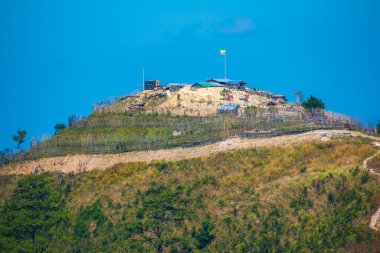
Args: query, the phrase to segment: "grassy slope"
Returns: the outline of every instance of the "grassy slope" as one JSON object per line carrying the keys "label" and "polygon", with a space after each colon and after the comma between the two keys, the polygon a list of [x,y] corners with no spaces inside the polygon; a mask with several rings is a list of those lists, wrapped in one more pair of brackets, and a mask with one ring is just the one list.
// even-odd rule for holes
{"label": "grassy slope", "polygon": [[376,156],[369,161],[367,165],[368,167],[374,170],[374,172],[379,173],[380,173],[380,155],[378,155]]}
{"label": "grassy slope", "polygon": [[[90,231],[94,232],[94,227],[99,226],[91,239],[77,243],[76,247],[87,247],[88,251],[98,251],[121,252],[139,242],[146,250],[152,250],[152,245],[142,239],[150,234],[131,234],[131,226],[138,223],[140,219],[138,214],[145,194],[153,185],[162,185],[180,192],[186,209],[194,213],[185,219],[184,224],[171,224],[171,231],[167,234],[185,238],[190,247],[195,248],[196,242],[190,231],[196,231],[209,216],[215,227],[212,231],[215,238],[204,250],[217,251],[232,251],[243,252],[247,250],[290,250],[310,252],[320,251],[368,251],[379,246],[379,238],[367,229],[368,217],[380,197],[380,188],[378,179],[370,176],[367,182],[364,172],[354,168],[375,151],[368,141],[356,139],[323,143],[319,142],[304,144],[294,147],[279,147],[232,151],[202,158],[166,163],[138,164],[121,164],[106,171],[94,171],[77,175],[53,175],[57,178],[64,179],[65,185],[70,185],[71,191],[67,196],[67,204],[74,216],[78,216],[81,208],[99,203],[109,222],[102,225],[93,223],[90,227]],[[12,188],[15,180],[7,179],[1,189],[0,197],[5,198],[4,190]],[[179,247],[180,243],[172,243]]]}
{"label": "grassy slope", "polygon": [[50,139],[35,146],[29,151],[23,154],[24,158],[35,159],[40,157],[57,156],[70,154],[95,153],[116,153],[140,150],[151,150],[181,146],[187,146],[219,141],[234,135],[238,135],[242,136],[250,132],[255,132],[255,130],[276,132],[283,131],[293,131],[322,128],[316,125],[306,126],[301,122],[299,118],[292,118],[287,122],[273,118],[271,122],[264,118],[245,118],[199,117],[159,115],[136,115],[104,113],[94,113],[84,120],[80,122],[78,126],[65,129]]}

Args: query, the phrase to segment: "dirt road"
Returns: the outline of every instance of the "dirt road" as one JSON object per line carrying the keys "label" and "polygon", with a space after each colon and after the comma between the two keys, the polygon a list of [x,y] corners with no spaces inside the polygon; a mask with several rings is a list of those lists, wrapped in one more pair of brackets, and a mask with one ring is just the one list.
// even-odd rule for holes
{"label": "dirt road", "polygon": [[377,138],[358,132],[352,132],[344,130],[317,130],[295,135],[288,135],[269,138],[251,139],[233,138],[217,143],[194,147],[169,149],[149,151],[130,152],[119,154],[88,155],[71,155],[59,157],[42,158],[36,161],[31,161],[4,166],[0,170],[0,174],[28,174],[37,171],[61,171],[65,173],[78,173],[93,170],[100,169],[104,170],[120,163],[143,162],[150,162],[156,160],[161,160],[172,161],[199,157],[229,150],[268,146],[275,145],[292,145],[315,140],[319,140],[326,141],[332,139],[338,139],[346,136],[372,138],[372,140],[379,141]]}
{"label": "dirt road", "polygon": [[[377,211],[376,211],[374,215],[372,215],[369,226],[373,229],[377,231],[379,231],[380,229],[380,206]],[[368,158],[363,162],[362,168],[366,170],[368,167],[367,165],[369,161],[378,155],[380,155],[380,151]],[[377,176],[380,176],[380,174],[375,172],[373,169],[369,168],[370,173],[371,173]],[[378,143],[375,143],[376,146],[379,146]]]}

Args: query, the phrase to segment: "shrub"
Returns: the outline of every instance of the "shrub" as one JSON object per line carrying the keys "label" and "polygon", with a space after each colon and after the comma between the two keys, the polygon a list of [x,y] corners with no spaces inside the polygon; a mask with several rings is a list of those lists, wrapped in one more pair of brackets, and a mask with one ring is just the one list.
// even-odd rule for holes
{"label": "shrub", "polygon": [[211,243],[211,242],[214,238],[214,234],[212,232],[215,226],[211,223],[210,219],[206,219],[206,220],[202,222],[201,228],[193,234],[193,235],[196,240],[196,246],[198,249],[202,249],[206,247],[207,245]]}
{"label": "shrub", "polygon": [[96,229],[108,219],[106,217],[102,210],[101,206],[99,202],[96,202],[91,205],[85,208],[80,211],[78,217],[77,215],[76,223],[74,228],[74,232],[77,237],[80,238],[88,238],[90,235],[89,226],[92,221],[96,222],[96,227],[94,231],[93,230],[94,235],[96,233]]}
{"label": "shrub", "polygon": [[353,170],[351,170],[352,177],[353,176],[355,176],[359,173],[360,169],[357,165]]}
{"label": "shrub", "polygon": [[307,167],[305,166],[303,167],[298,171],[301,173],[301,174],[306,172],[307,171]]}
{"label": "shrub", "polygon": [[168,163],[164,162],[160,163],[155,164],[155,166],[159,172],[164,172],[168,167]]}
{"label": "shrub", "polygon": [[327,197],[328,201],[328,203],[332,204],[333,202],[334,204],[334,199],[335,201],[334,196],[332,192],[329,192]]}
{"label": "shrub", "polygon": [[369,176],[369,171],[367,170],[368,171],[364,172],[361,178],[361,182],[362,184],[366,184],[368,182]]}
{"label": "shrub", "polygon": [[54,128],[55,128],[55,134],[59,133],[61,131],[66,128],[65,124],[61,123],[57,123],[59,124],[56,124]]}
{"label": "shrub", "polygon": [[323,101],[322,100],[311,95],[306,101],[302,103],[302,106],[306,109],[310,110],[315,109],[324,109],[325,107],[325,105]]}

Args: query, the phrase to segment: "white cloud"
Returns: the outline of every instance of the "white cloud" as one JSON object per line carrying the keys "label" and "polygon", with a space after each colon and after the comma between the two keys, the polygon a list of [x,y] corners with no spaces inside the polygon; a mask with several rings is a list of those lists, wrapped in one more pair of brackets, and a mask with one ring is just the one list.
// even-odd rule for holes
{"label": "white cloud", "polygon": [[159,18],[146,30],[144,36],[146,40],[151,42],[163,39],[171,39],[180,36],[185,33],[192,33],[197,36],[211,36],[215,34],[222,34],[227,35],[242,34],[252,32],[256,27],[256,25],[252,18],[248,17],[236,17],[217,15],[212,15],[209,13],[198,13],[197,15],[183,14],[185,13],[180,14],[176,13],[176,14]]}
{"label": "white cloud", "polygon": [[232,23],[230,20],[226,22],[216,30],[219,32],[225,34],[240,34],[247,33],[253,31],[256,27],[256,23],[249,17],[238,17],[237,19],[236,17]]}

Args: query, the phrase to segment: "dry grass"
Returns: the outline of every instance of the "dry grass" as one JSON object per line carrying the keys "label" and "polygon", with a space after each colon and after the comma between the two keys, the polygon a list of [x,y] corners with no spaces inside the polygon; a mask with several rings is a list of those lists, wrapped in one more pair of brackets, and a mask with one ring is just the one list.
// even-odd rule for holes
{"label": "dry grass", "polygon": [[379,173],[380,173],[380,154],[376,156],[370,160],[368,162],[367,166],[373,170],[374,172]]}
{"label": "dry grass", "polygon": [[[305,143],[294,147],[277,147],[241,150],[219,153],[206,158],[199,158],[165,163],[166,167],[160,172],[157,168],[159,163],[152,163],[148,164],[142,163],[120,164],[106,171],[94,171],[78,175],[70,175],[71,181],[75,185],[70,205],[74,208],[87,205],[100,198],[110,198],[117,202],[122,202],[123,198],[132,202],[137,191],[144,192],[153,182],[168,184],[184,185],[191,188],[207,177],[215,178],[216,185],[206,184],[196,189],[204,198],[205,203],[210,209],[220,213],[227,213],[231,206],[237,205],[241,208],[250,204],[251,195],[244,192],[256,192],[262,194],[262,202],[272,203],[281,202],[282,197],[286,199],[295,194],[289,189],[296,189],[305,184],[310,184],[314,180],[322,180],[330,174],[335,175],[346,175],[350,174],[349,170],[361,164],[363,160],[375,151],[374,147],[360,140],[351,141],[338,141]],[[305,173],[299,172],[303,166],[307,168]],[[227,205],[219,204],[220,200],[224,201]]]}
{"label": "dry grass", "polygon": [[[72,191],[68,197],[68,206],[73,213],[77,213],[81,207],[88,206],[99,200],[108,218],[116,224],[127,211],[129,221],[135,219],[137,210],[133,203],[139,194],[147,191],[153,183],[174,188],[181,187],[190,207],[195,213],[190,220],[185,222],[186,228],[197,227],[209,215],[215,226],[214,250],[218,251],[218,246],[241,237],[241,230],[249,223],[258,228],[262,227],[264,217],[277,207],[281,212],[281,220],[284,226],[284,237],[292,242],[300,240],[303,233],[312,235],[320,220],[324,220],[326,216],[331,216],[337,208],[334,203],[329,203],[328,194],[337,199],[344,191],[352,189],[359,191],[364,209],[359,214],[358,227],[367,227],[368,218],[379,199],[375,196],[380,196],[380,187],[377,177],[372,177],[364,184],[360,181],[365,171],[355,170],[365,159],[378,151],[369,141],[359,138],[340,140],[316,141],[286,147],[278,146],[233,150],[213,154],[209,156],[168,162],[159,162],[118,164],[107,170],[96,170],[78,174],[58,174],[56,178],[64,178],[66,184],[71,184]],[[292,204],[306,198],[313,205],[296,209]],[[11,180],[3,179],[6,189],[12,189],[15,181],[10,176]],[[230,216],[233,220],[233,227],[230,232],[226,225],[226,219]],[[362,244],[353,244],[351,249],[365,249]],[[301,224],[303,219],[309,220],[307,227],[303,228]],[[176,228],[174,233],[181,235],[180,228]],[[0,189],[1,198],[8,198]],[[373,239],[367,239],[374,245]],[[117,204],[121,208],[114,208]]]}

